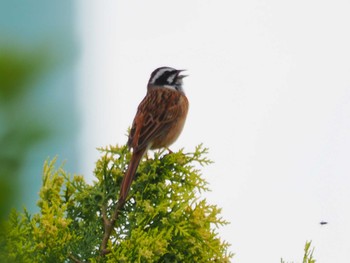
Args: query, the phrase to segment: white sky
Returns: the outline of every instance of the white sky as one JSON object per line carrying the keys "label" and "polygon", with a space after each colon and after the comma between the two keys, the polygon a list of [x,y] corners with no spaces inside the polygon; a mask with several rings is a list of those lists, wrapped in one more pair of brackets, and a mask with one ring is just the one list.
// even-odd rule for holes
{"label": "white sky", "polygon": [[[210,149],[210,157],[216,163],[203,170],[213,192],[207,195],[209,202],[223,208],[223,217],[232,223],[220,230],[221,237],[232,244],[231,251],[236,252],[233,262],[245,263],[258,262],[280,262],[281,257],[288,261],[301,262],[305,240],[313,240],[317,263],[346,262],[350,259],[350,134],[350,1],[274,1],[270,0],[234,1],[185,0],[177,1],[152,0],[144,1],[79,1],[77,7],[79,15],[78,32],[82,40],[81,60],[78,65],[79,87],[83,129],[80,144],[83,159],[81,172],[89,176],[99,155],[95,147],[126,143],[126,130],[131,125],[137,106],[146,93],[146,86],[150,73],[159,66],[169,66],[189,69],[184,87],[190,102],[190,111],[184,131],[172,149],[185,148],[190,151],[201,142]],[[318,224],[323,220],[330,222],[325,227]]]}

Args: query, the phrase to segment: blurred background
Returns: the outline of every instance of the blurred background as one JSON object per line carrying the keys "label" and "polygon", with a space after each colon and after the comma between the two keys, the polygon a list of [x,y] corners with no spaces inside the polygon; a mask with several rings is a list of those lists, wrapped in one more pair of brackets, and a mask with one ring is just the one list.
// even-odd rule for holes
{"label": "blurred background", "polygon": [[46,159],[58,156],[61,162],[67,160],[65,167],[70,171],[77,171],[79,166],[79,155],[77,149],[77,140],[79,132],[79,119],[77,103],[76,71],[79,46],[76,34],[76,16],[75,5],[73,1],[61,1],[49,3],[43,0],[35,1],[15,1],[0,1],[0,195],[1,217],[3,217],[13,205],[20,209],[24,204],[31,211],[35,210],[37,197],[41,182],[41,175],[43,164]]}
{"label": "blurred background", "polygon": [[350,256],[350,161],[350,30],[350,2],[341,0],[331,1],[300,0],[289,2],[266,0],[237,1],[181,0],[175,2],[160,0],[138,1],[88,1],[84,0],[48,2],[42,1],[0,1],[0,194],[1,216],[5,216],[10,208],[24,205],[34,212],[41,181],[42,166],[45,160],[57,156],[68,172],[83,174],[88,181],[93,180],[93,170],[99,154],[96,148],[110,144],[123,144],[127,141],[126,132],[131,123],[138,105],[146,93],[146,84],[150,74],[156,67],[165,66],[188,69],[189,77],[185,79],[184,87],[190,102],[190,111],[184,131],[179,139],[171,148],[175,151],[181,147],[190,152],[199,142],[210,148],[209,156],[215,163],[202,171],[212,190],[205,197],[223,209],[223,217],[232,223],[218,231],[221,237],[232,244],[236,262],[280,262],[281,256],[287,261],[300,262],[303,246],[306,240],[313,240],[317,262],[346,262]]}

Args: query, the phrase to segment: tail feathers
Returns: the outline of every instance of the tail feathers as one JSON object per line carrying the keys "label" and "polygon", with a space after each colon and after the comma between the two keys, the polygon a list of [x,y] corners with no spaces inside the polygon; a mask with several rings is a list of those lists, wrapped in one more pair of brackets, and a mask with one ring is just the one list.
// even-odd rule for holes
{"label": "tail feathers", "polygon": [[145,150],[140,150],[142,151],[133,152],[129,165],[129,166],[123,178],[120,190],[119,202],[123,203],[125,202],[132,183],[134,179],[136,171],[142,157],[145,152]]}

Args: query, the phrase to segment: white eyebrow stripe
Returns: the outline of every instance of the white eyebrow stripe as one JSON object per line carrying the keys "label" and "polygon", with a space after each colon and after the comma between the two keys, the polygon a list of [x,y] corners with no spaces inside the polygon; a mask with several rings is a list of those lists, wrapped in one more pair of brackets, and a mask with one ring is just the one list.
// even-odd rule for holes
{"label": "white eyebrow stripe", "polygon": [[152,85],[154,82],[155,84],[155,80],[159,78],[159,76],[161,76],[163,74],[165,73],[163,72],[170,71],[172,70],[169,68],[164,68],[159,70],[158,71],[153,77],[151,80]]}

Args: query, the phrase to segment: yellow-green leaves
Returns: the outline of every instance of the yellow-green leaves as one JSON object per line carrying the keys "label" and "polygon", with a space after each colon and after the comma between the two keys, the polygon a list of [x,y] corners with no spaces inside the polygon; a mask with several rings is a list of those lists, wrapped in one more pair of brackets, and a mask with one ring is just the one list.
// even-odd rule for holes
{"label": "yellow-green leaves", "polygon": [[130,159],[130,154],[126,146],[110,146],[100,150],[102,155],[95,165],[95,180],[91,185],[87,184],[81,176],[70,176],[61,168],[55,169],[55,160],[45,163],[43,173],[43,184],[39,192],[38,213],[31,215],[25,210],[23,214],[13,211],[7,223],[6,243],[2,252],[9,262],[214,262],[228,262],[232,256],[228,249],[229,245],[218,237],[216,228],[228,223],[220,217],[220,209],[209,203],[198,194],[208,190],[207,183],[201,176],[198,168],[211,162],[206,158],[207,150],[200,145],[192,152],[185,154],[183,150],[169,154],[167,150],[151,153],[141,161],[126,204],[119,214],[114,228],[109,239],[107,255],[101,257],[100,248],[106,224],[111,217],[118,199],[120,185]]}
{"label": "yellow-green leaves", "polygon": [[43,184],[40,190],[38,205],[40,209],[39,213],[30,216],[27,210],[20,214],[13,210],[9,219],[5,235],[6,244],[3,253],[2,258],[6,258],[9,262],[63,262],[67,257],[68,245],[74,238],[74,232],[69,229],[70,223],[73,219],[66,216],[67,208],[67,204],[62,197],[62,189],[67,176],[62,169],[55,170],[55,159],[50,162],[45,162],[43,174]]}

